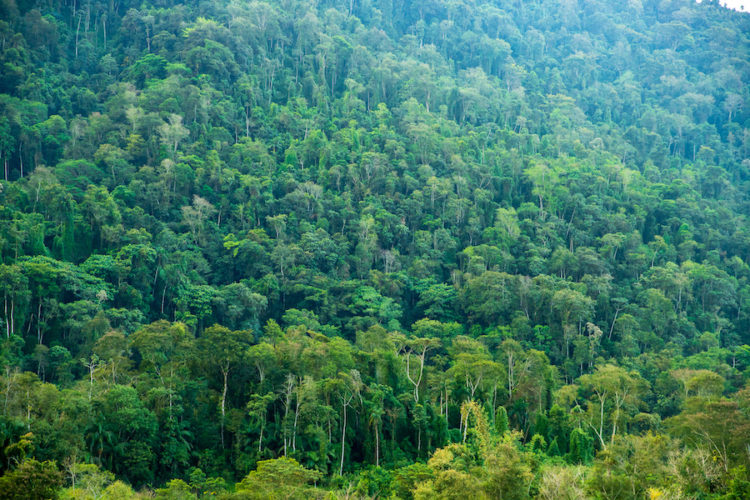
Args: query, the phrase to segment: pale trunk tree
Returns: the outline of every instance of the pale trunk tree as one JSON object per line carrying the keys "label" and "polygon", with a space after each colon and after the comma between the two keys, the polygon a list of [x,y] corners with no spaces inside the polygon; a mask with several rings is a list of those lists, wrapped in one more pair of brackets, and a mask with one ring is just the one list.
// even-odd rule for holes
{"label": "pale trunk tree", "polygon": [[351,403],[353,399],[355,394],[353,392],[346,395],[341,395],[342,407],[342,428],[341,449],[341,453],[339,473],[340,476],[343,475],[343,469],[345,454],[345,438],[347,426],[347,408]]}
{"label": "pale trunk tree", "polygon": [[225,446],[224,431],[225,422],[226,406],[226,398],[228,390],[228,378],[230,371],[230,364],[228,360],[226,363],[221,365],[220,368],[223,378],[223,386],[221,402],[221,414],[220,431],[222,448],[223,450]]}

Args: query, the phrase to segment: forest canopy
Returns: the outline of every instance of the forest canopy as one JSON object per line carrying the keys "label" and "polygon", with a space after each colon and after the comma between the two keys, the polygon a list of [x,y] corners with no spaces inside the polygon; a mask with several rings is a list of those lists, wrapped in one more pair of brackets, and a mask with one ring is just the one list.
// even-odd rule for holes
{"label": "forest canopy", "polygon": [[750,499],[750,18],[706,0],[530,0],[223,0],[201,1],[0,0],[0,499],[255,498]]}

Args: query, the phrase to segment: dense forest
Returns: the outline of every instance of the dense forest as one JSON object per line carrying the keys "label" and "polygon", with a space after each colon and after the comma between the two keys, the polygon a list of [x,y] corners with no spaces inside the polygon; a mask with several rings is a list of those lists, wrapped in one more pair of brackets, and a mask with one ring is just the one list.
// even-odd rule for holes
{"label": "dense forest", "polygon": [[721,7],[716,1],[664,0],[203,0],[0,0],[0,499],[254,498],[750,499],[750,16]]}

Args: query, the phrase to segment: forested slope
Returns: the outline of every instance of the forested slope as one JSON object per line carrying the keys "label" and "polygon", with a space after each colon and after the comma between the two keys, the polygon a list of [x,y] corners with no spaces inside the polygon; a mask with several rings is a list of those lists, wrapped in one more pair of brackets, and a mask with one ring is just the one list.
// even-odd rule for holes
{"label": "forested slope", "polygon": [[750,125],[750,16],[704,1],[502,0],[176,1],[1,0],[0,15],[0,320],[0,498],[129,498],[155,491],[157,498],[368,496],[407,498],[748,498],[750,494]]}

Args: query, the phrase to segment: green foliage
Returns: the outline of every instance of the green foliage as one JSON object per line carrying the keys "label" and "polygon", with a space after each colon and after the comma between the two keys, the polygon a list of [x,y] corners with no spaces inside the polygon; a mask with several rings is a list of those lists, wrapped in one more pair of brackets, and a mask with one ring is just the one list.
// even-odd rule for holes
{"label": "green foliage", "polygon": [[197,498],[196,494],[191,491],[190,485],[179,479],[175,479],[168,482],[165,488],[157,489],[155,492],[155,498],[161,500],[168,500],[193,499]]}
{"label": "green foliage", "polygon": [[503,434],[509,430],[509,424],[507,411],[504,406],[499,406],[495,412],[494,421],[494,425],[495,431],[499,434]]}
{"label": "green foliage", "polygon": [[567,456],[569,461],[575,464],[587,464],[593,459],[594,453],[594,441],[590,434],[584,431],[580,428],[575,428],[570,434],[570,439],[569,452]]}
{"label": "green foliage", "polygon": [[231,498],[300,498],[310,498],[316,495],[315,488],[309,485],[320,477],[319,473],[299,465],[294,459],[284,458],[271,460],[259,461],[256,469],[248,474],[236,487],[237,493]]}
{"label": "green foliage", "polygon": [[730,477],[727,492],[721,499],[732,500],[739,499],[748,497],[750,494],[750,481],[748,478],[746,470],[744,467],[740,467],[731,470],[729,476]]}
{"label": "green foliage", "polygon": [[6,473],[0,477],[0,496],[8,500],[25,499],[39,500],[57,498],[59,491],[63,484],[63,475],[58,469],[56,463],[48,461],[42,462],[32,459],[28,459],[20,463],[16,469]]}
{"label": "green foliage", "polygon": [[750,352],[750,163],[749,17],[711,2],[611,2],[369,1],[135,2],[0,1],[0,470],[3,495],[77,498],[340,497],[454,498],[747,497]]}

